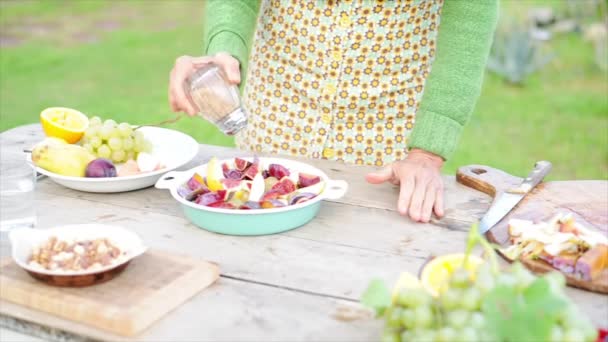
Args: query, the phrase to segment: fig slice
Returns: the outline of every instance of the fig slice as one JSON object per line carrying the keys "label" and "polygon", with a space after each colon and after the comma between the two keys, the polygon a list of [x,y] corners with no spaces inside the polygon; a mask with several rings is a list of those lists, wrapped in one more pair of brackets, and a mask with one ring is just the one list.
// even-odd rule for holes
{"label": "fig slice", "polygon": [[242,172],[235,169],[233,170],[229,170],[226,172],[224,172],[224,177],[227,179],[240,180],[243,178],[243,174]]}
{"label": "fig slice", "polygon": [[197,173],[196,173],[188,180],[187,185],[190,190],[195,190],[201,187],[205,187],[205,181],[203,177]]}
{"label": "fig slice", "polygon": [[298,182],[298,186],[299,188],[303,188],[311,186],[316,184],[320,182],[320,177],[316,175],[309,174],[303,173],[299,173]]}
{"label": "fig slice", "polygon": [[227,175],[231,170],[230,166],[226,162],[222,164],[222,172],[225,178],[230,178]]}
{"label": "fig slice", "polygon": [[241,185],[241,181],[239,177],[239,179],[227,178],[226,178],[221,180],[222,184],[223,184],[225,189],[231,189],[239,187]]}
{"label": "fig slice", "polygon": [[236,170],[242,172],[246,171],[252,164],[252,163],[244,159],[238,158],[238,157],[234,159],[235,165]]}
{"label": "fig slice", "polygon": [[286,168],[283,166],[279,164],[270,164],[268,170],[269,175],[276,178],[277,179],[281,179],[290,175],[290,171]]}
{"label": "fig slice", "polygon": [[286,195],[291,193],[295,191],[296,190],[296,186],[291,179],[287,178],[284,178],[272,186],[270,192],[276,192],[280,194],[281,195]]}
{"label": "fig slice", "polygon": [[228,209],[235,209],[235,207],[232,203],[221,201],[217,201],[219,202],[215,202],[208,205],[210,207]]}
{"label": "fig slice", "polygon": [[245,172],[243,175],[243,178],[246,179],[253,180],[259,172],[259,163],[253,163]]}

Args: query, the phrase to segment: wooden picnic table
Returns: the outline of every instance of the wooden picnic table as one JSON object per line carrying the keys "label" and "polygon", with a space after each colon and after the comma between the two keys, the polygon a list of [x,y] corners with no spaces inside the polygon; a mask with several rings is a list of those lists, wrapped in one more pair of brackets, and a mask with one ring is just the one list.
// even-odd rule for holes
{"label": "wooden picnic table", "polygon": [[[343,320],[339,312],[346,309],[359,308],[358,300],[372,278],[382,278],[389,284],[394,283],[402,271],[415,273],[431,255],[463,252],[468,228],[486,212],[492,200],[486,195],[457,183],[454,176],[445,176],[446,218],[426,224],[414,223],[396,212],[397,187],[391,185],[371,186],[365,182],[364,175],[373,168],[351,166],[324,160],[308,160],[333,178],[347,180],[350,186],[347,196],[339,200],[324,203],[316,219],[301,228],[277,235],[253,237],[239,237],[219,235],[195,227],[184,217],[178,204],[168,192],[152,188],[119,194],[99,194],[79,192],[59,186],[47,178],[39,181],[36,190],[36,203],[39,227],[91,222],[119,224],[138,233],[150,247],[170,252],[185,253],[220,264],[221,276],[217,282],[156,323],[134,339],[151,341],[222,340],[276,340],[371,341],[379,339],[383,323],[365,315],[354,321]],[[117,336],[2,301],[0,307],[0,323],[3,328],[46,339],[80,339],[87,337],[104,340],[116,340]],[[608,327],[608,297],[570,288],[566,291],[597,326]],[[2,152],[30,147],[44,137],[39,125],[26,125],[0,134]],[[199,155],[184,170],[203,163],[213,156],[225,158],[247,154],[236,149],[205,145],[201,145]],[[9,249],[6,241],[2,241],[2,256],[8,255]]]}

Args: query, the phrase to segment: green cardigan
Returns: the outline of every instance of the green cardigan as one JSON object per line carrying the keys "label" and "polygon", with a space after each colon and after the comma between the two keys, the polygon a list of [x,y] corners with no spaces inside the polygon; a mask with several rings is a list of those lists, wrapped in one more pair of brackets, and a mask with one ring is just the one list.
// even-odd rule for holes
{"label": "green cardigan", "polygon": [[[422,149],[440,155],[446,160],[454,153],[464,126],[469,119],[480,93],[484,71],[498,17],[498,0],[445,0],[442,11],[437,44],[437,53],[429,76],[426,81],[422,101],[416,115],[416,120],[409,143],[409,147]],[[204,11],[204,55],[210,55],[220,52],[226,52],[236,57],[241,64],[242,81],[245,78],[250,50],[260,4],[260,0],[206,0]]]}

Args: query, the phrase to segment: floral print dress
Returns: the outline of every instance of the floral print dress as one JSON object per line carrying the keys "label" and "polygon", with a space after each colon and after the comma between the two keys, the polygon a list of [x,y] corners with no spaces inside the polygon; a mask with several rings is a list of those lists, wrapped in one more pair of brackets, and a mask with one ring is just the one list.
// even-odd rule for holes
{"label": "floral print dress", "polygon": [[442,1],[336,1],[266,0],[262,2],[252,48],[243,101],[249,113],[249,126],[238,134],[236,141],[238,148],[258,152],[293,155],[344,161],[350,163],[381,166],[404,158],[407,153],[408,137],[415,123],[416,114],[435,53],[437,34]]}

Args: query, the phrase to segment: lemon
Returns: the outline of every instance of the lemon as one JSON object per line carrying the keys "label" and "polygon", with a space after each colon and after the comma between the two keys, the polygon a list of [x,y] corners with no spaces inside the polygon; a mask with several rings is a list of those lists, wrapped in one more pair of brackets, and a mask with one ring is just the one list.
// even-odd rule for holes
{"label": "lemon", "polygon": [[223,184],[220,182],[223,177],[223,173],[219,164],[219,162],[215,156],[207,163],[207,187],[212,191],[217,191],[223,189]]}
{"label": "lemon", "polygon": [[88,119],[85,115],[78,111],[71,108],[53,107],[45,109],[41,112],[40,117],[41,124],[45,133],[49,137],[53,137],[62,139],[71,144],[78,142],[82,137],[85,131],[88,127]]}
{"label": "lemon", "polygon": [[[425,265],[421,273],[420,278],[423,287],[424,287],[435,296],[447,289],[449,279],[455,270],[461,267],[465,258],[465,254],[450,254],[437,257],[432,260]],[[472,255],[470,255],[464,268],[470,272],[475,271],[479,265],[483,264],[483,259]]]}
{"label": "lemon", "polygon": [[422,288],[422,284],[418,278],[410,273],[404,272],[400,276],[396,284],[394,285],[392,293],[392,301],[395,302],[401,290],[406,289],[411,289]]}

